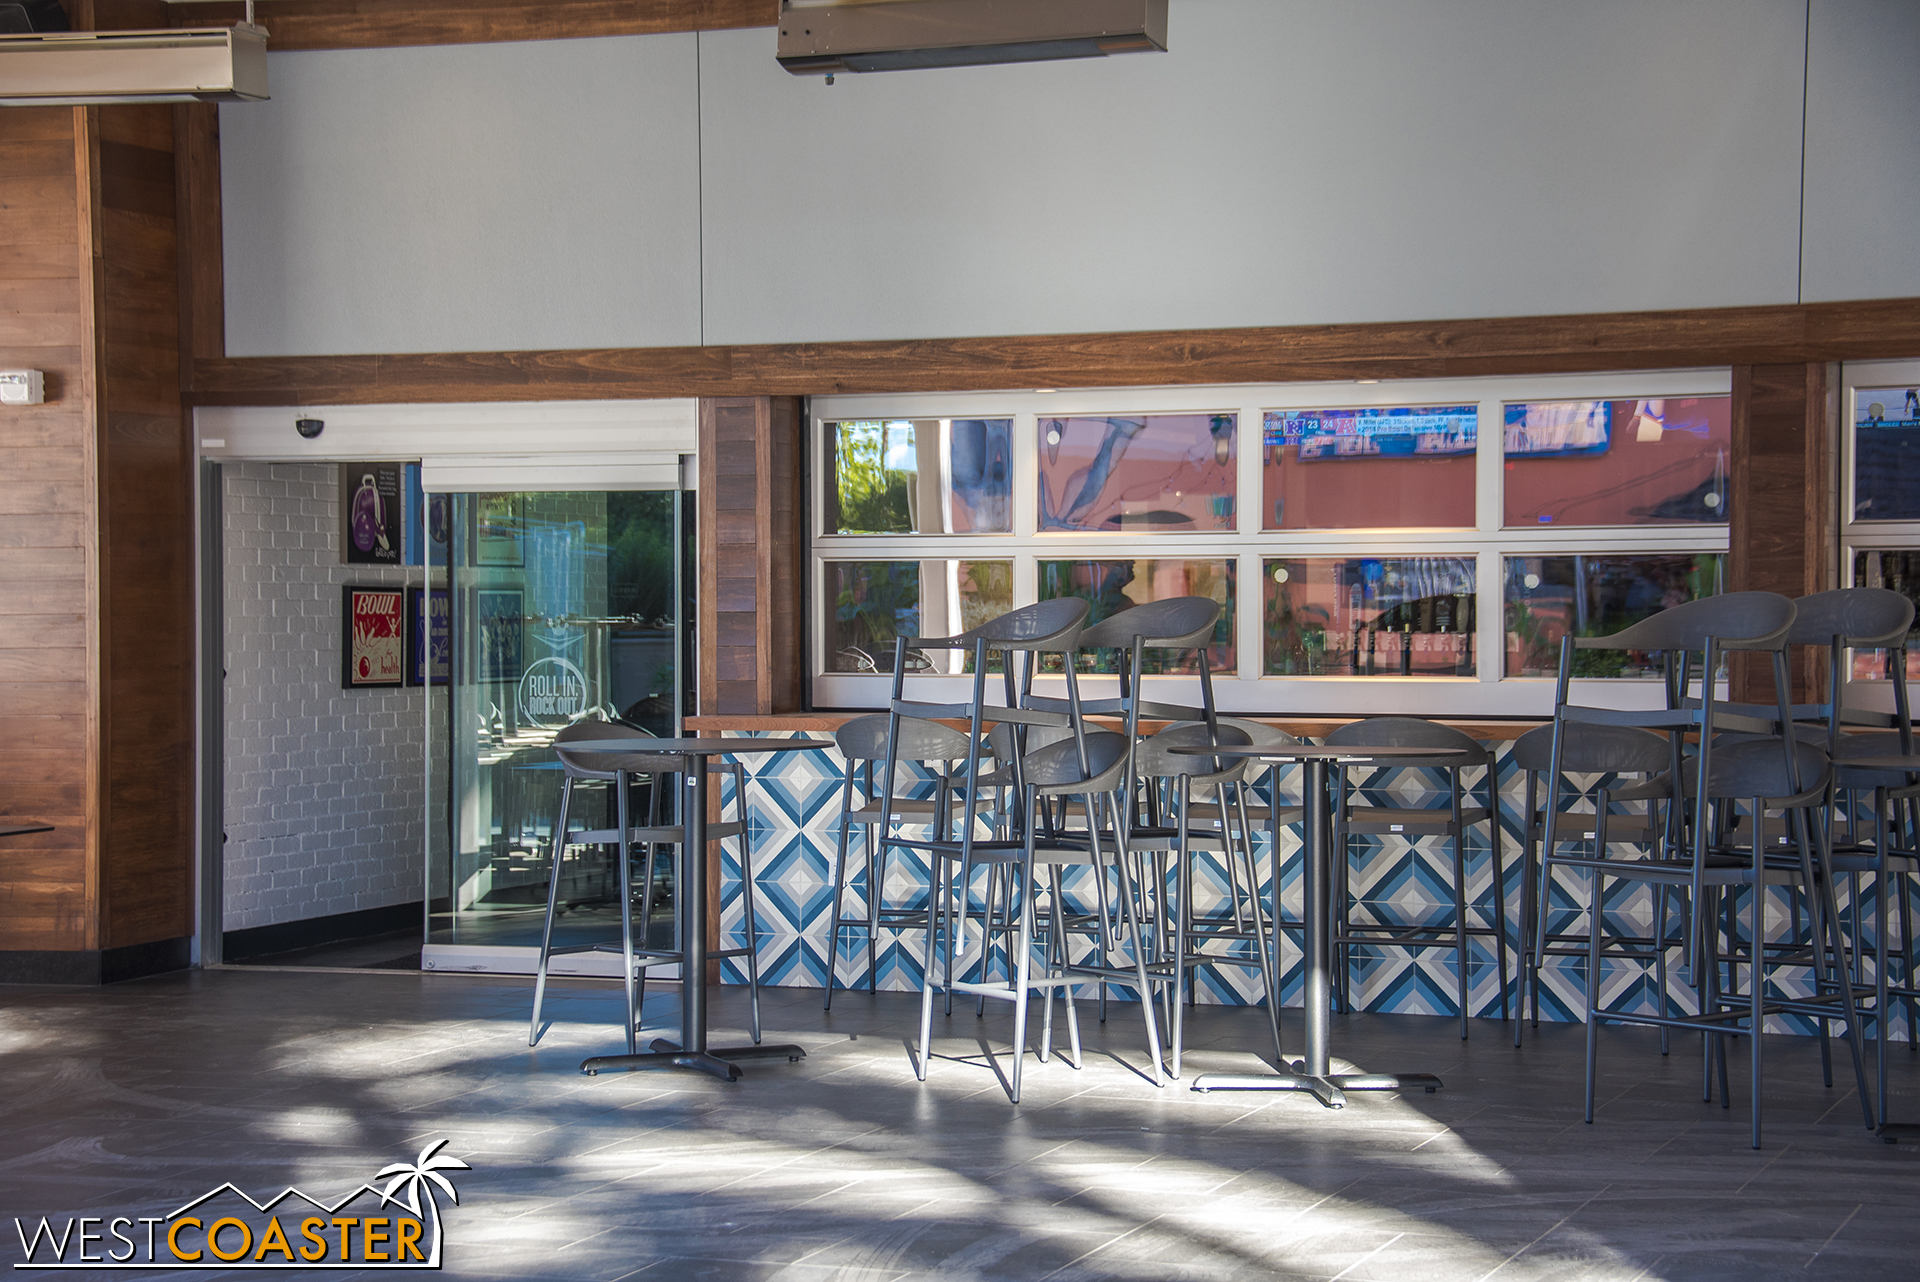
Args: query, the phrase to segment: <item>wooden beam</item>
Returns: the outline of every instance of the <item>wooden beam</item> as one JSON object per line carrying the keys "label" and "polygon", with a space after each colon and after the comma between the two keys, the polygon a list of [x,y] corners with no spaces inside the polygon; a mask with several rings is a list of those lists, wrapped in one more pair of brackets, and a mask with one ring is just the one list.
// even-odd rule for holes
{"label": "wooden beam", "polygon": [[[276,51],[325,50],[499,42],[669,33],[773,26],[778,22],[779,0],[286,0],[256,5],[256,22],[269,32],[269,48]],[[170,23],[175,26],[229,25],[242,19],[243,4],[174,5]]]}
{"label": "wooden beam", "polygon": [[1678,311],[1289,327],[667,348],[215,359],[195,362],[194,402],[203,405],[272,405],[810,395],[1481,376],[1900,358],[1920,355],[1920,298]]}

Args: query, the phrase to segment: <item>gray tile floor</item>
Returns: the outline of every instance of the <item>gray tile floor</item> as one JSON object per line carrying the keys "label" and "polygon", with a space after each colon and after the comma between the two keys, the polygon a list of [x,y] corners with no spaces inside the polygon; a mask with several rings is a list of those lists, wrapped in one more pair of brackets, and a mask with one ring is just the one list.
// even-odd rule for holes
{"label": "gray tile floor", "polygon": [[[826,1016],[814,990],[769,990],[768,1037],[809,1046],[805,1062],[752,1065],[737,1085],[690,1074],[579,1075],[581,1057],[618,1049],[616,988],[583,982],[560,983],[542,1046],[525,1046],[529,982],[495,977],[211,970],[90,990],[0,988],[0,1217],[165,1213],[226,1179],[263,1197],[289,1185],[342,1193],[437,1138],[472,1165],[446,1218],[448,1275],[479,1278],[950,1279],[1617,1279],[1920,1278],[1920,1144],[1880,1145],[1865,1133],[1851,1089],[1821,1087],[1814,1043],[1770,1039],[1767,1148],[1748,1149],[1743,1095],[1730,1112],[1699,1102],[1693,1042],[1663,1060],[1651,1035],[1630,1029],[1605,1034],[1600,1122],[1580,1122],[1581,1028],[1544,1027],[1517,1053],[1492,1021],[1463,1045],[1451,1020],[1366,1015],[1339,1021],[1339,1054],[1361,1068],[1436,1071],[1448,1084],[1438,1095],[1362,1096],[1340,1113],[1298,1096],[1157,1091],[1141,1076],[1137,1009],[1119,1006],[1104,1029],[1088,1017],[1086,1068],[1028,1062],[1025,1103],[1009,1106],[980,1039],[1004,1053],[1005,1013],[943,1019],[928,1083],[916,1082],[906,1048],[918,1011],[914,996],[841,994]],[[1192,1023],[1189,1071],[1250,1071],[1264,1031],[1259,1012],[1201,1007]],[[1920,1121],[1920,1061],[1902,1052],[1895,1065],[1895,1115]],[[718,995],[716,1032],[735,1039],[746,1015],[742,992]],[[667,1031],[675,1012],[669,998],[648,1002],[649,1023]]]}

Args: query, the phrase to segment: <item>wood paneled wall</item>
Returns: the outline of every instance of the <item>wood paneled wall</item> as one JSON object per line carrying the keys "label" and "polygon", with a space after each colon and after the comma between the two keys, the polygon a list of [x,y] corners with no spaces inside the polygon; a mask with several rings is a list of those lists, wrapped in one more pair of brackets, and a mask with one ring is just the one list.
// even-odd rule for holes
{"label": "wood paneled wall", "polygon": [[[50,821],[55,832],[0,843],[0,975],[71,978],[114,973],[113,954],[183,959],[191,931],[191,554],[189,450],[181,398],[174,112],[166,107],[14,109],[0,113],[0,364],[42,369],[48,386],[45,406],[0,410],[0,442],[10,483],[0,491],[0,816]],[[90,959],[65,969],[46,960],[66,954]]]}
{"label": "wood paneled wall", "polygon": [[806,563],[801,497],[801,419],[798,401],[784,396],[703,399],[700,406],[698,571],[699,709],[701,714],[765,714],[799,711],[803,697],[803,592]]}
{"label": "wood paneled wall", "polygon": [[40,369],[46,377],[46,404],[34,408],[0,407],[0,451],[4,451],[6,483],[0,485],[0,821],[38,820],[56,825],[54,832],[0,841],[0,950],[71,950],[99,948],[96,913],[97,701],[93,601],[97,543],[92,389],[95,335],[91,254],[82,252],[86,139],[75,132],[83,116],[72,108],[0,110],[0,365]]}
{"label": "wood paneled wall", "polygon": [[[1732,454],[1730,483],[1729,588],[1736,591],[1759,590],[1795,597],[1839,586],[1835,501],[1837,418],[1834,371],[1820,362],[1734,366],[1732,373]],[[1735,655],[1732,672],[1736,700],[1769,702],[1774,695],[1770,666]],[[1802,652],[1792,657],[1795,699],[1818,697],[1825,688],[1825,658]]]}

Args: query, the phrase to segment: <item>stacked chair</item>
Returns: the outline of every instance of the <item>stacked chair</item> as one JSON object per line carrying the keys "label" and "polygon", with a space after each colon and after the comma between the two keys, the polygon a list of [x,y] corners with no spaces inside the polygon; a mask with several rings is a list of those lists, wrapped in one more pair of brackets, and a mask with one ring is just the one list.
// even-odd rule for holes
{"label": "stacked chair", "polygon": [[[923,1081],[929,1066],[934,989],[1008,1001],[1014,1005],[1014,1054],[1005,1085],[1013,1103],[1020,1097],[1031,995],[1039,991],[1045,999],[1040,1058],[1050,1058],[1054,998],[1063,998],[1075,1065],[1079,1059],[1078,1027],[1068,972],[1060,869],[1078,863],[1101,871],[1118,863],[1122,782],[1129,756],[1123,736],[1087,726],[1071,662],[1089,606],[1085,600],[1066,597],[1018,609],[958,636],[935,639],[897,637],[888,742],[898,744],[902,719],[963,718],[968,722],[968,751],[958,812],[968,818],[958,833],[919,839],[893,833],[890,813],[899,759],[891,750],[885,763],[878,845],[922,854],[935,876],[926,907],[921,1026],[916,1071]],[[967,702],[942,704],[908,701],[903,696],[908,651],[936,648],[970,653],[974,688]],[[1015,800],[1004,835],[982,836],[973,815],[991,776],[982,767],[990,727],[1012,725],[1008,788]],[[996,950],[991,903],[975,937],[967,900],[976,869],[997,866],[1011,917],[998,933],[1006,948]],[[1066,709],[1040,706],[1031,688],[1042,655],[1061,654],[1067,668]],[[1144,992],[1150,991],[1140,924],[1130,895],[1122,897],[1122,911],[1136,964],[1128,975]],[[1077,798],[1087,826],[1076,831],[1062,830],[1049,817],[1066,797]],[[1142,1003],[1155,1084],[1164,1081],[1151,1002]],[[994,657],[1001,662],[1005,702],[986,702],[987,675]],[[1040,747],[1027,741],[1034,730],[1066,733]],[[945,940],[945,967],[936,966],[936,950]],[[993,975],[996,955],[1003,955],[1003,975]],[[1043,892],[1050,906],[1044,919],[1039,911]]]}
{"label": "stacked chair", "polygon": [[[654,893],[655,849],[666,845],[675,851],[676,888],[685,869],[685,827],[662,816],[662,798],[676,791],[664,781],[686,774],[689,757],[647,751],[652,735],[625,724],[587,720],[560,729],[553,742],[563,773],[562,794],[553,833],[549,892],[537,969],[528,1045],[537,1045],[542,1032],[541,1013],[551,957],[586,952],[611,952],[621,954],[625,987],[625,1031],[628,1054],[636,1053],[646,969],[683,961],[678,934],[669,948],[653,948],[647,934]],[[566,850],[579,845],[611,846],[617,851],[617,895],[622,934],[618,941],[554,946],[553,938]],[[752,1041],[761,1043],[758,927],[751,845],[746,836],[744,770],[736,764],[711,763],[711,773],[730,775],[734,781],[735,819],[706,825],[710,840],[736,839],[743,884],[747,947],[707,952],[708,959],[744,957],[749,980]],[[584,807],[575,794],[604,786],[610,789],[615,822],[612,828],[573,826]],[[633,739],[634,753],[567,752],[568,741]],[[647,824],[635,825],[630,814],[632,791],[642,777],[652,781]],[[641,848],[644,867],[639,887],[635,887],[635,847]],[[634,920],[636,889],[641,907],[638,930]]]}
{"label": "stacked chair", "polygon": [[[1794,602],[1771,593],[1741,592],[1673,606],[1607,638],[1564,638],[1558,676],[1530,960],[1537,969],[1548,945],[1547,896],[1556,867],[1581,870],[1589,882],[1584,1006],[1587,1023],[1586,1121],[1593,1121],[1599,1025],[1606,1021],[1702,1032],[1703,1095],[1728,1107],[1726,1040],[1735,1033],[1748,1039],[1752,1144],[1761,1144],[1763,1032],[1768,1016],[1787,1013],[1844,1025],[1868,1122],[1872,1124],[1860,1044],[1860,1019],[1838,917],[1825,824],[1830,772],[1828,754],[1794,731],[1796,716],[1807,711],[1789,704],[1786,649],[1796,613]],[[1594,838],[1586,854],[1562,853],[1560,797],[1566,774],[1599,758],[1583,754],[1602,749],[1592,728],[1636,728],[1662,732],[1667,740],[1667,777],[1680,782],[1663,826],[1650,814],[1641,831],[1647,850],[1617,858],[1608,847],[1618,836],[1605,815],[1570,817]],[[1680,915],[1682,963],[1694,992],[1694,1014],[1679,1010],[1663,987],[1654,1011],[1609,1011],[1600,1000],[1604,959],[1640,944],[1662,955],[1667,951],[1666,897],[1651,938],[1612,937],[1605,908],[1609,883],[1622,881],[1665,891]],[[1572,659],[1578,649],[1654,651],[1663,655],[1667,708],[1645,711],[1594,708],[1571,702]],[[1728,706],[1716,698],[1715,679],[1728,652],[1746,652],[1771,662],[1776,698],[1772,705]],[[1808,939],[1772,945],[1768,887],[1785,889],[1808,928]],[[1791,997],[1778,972],[1797,968],[1813,972],[1812,995]],[[1779,811],[1790,834],[1784,846],[1769,836],[1765,816]],[[1650,777],[1655,759],[1650,753],[1632,759]],[[1738,812],[1745,807],[1744,845]],[[1700,695],[1687,693],[1697,677]]]}

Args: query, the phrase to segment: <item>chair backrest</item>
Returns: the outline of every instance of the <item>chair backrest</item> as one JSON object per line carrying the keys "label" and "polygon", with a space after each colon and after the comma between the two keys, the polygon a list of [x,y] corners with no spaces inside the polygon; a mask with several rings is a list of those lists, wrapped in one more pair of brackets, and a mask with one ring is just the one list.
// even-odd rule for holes
{"label": "chair backrest", "polygon": [[613,780],[616,771],[649,774],[680,772],[684,767],[685,757],[637,752],[632,755],[597,751],[590,753],[572,753],[565,751],[564,745],[569,742],[634,739],[638,750],[657,737],[642,729],[624,724],[589,719],[575,722],[560,729],[552,741],[558,758],[567,776],[576,779]]}
{"label": "chair backrest", "polygon": [[1702,651],[1710,637],[1722,649],[1778,649],[1785,644],[1796,614],[1794,601],[1771,592],[1734,592],[1674,605],[1609,636],[1571,638],[1576,649],[1665,651]]}
{"label": "chair backrest", "polygon": [[[952,761],[966,758],[969,750],[968,735],[939,722],[902,715],[899,720],[894,758],[904,761]],[[850,762],[884,760],[889,756],[888,726],[891,719],[887,714],[874,714],[850,720],[833,733],[841,754]]]}
{"label": "chair backrest", "polygon": [[1327,745],[1344,747],[1396,747],[1452,749],[1456,756],[1420,760],[1410,764],[1432,768],[1459,768],[1487,765],[1492,756],[1481,743],[1459,729],[1419,718],[1381,717],[1354,722],[1337,728],[1325,737]]}
{"label": "chair backrest", "polygon": [[1209,644],[1223,609],[1219,603],[1208,597],[1186,596],[1133,605],[1083,630],[1077,643],[1081,649],[1130,649],[1137,637],[1146,648],[1184,649]]}
{"label": "chair backrest", "polygon": [[1828,645],[1836,641],[1845,646],[1876,648],[1904,645],[1915,618],[1915,604],[1901,593],[1882,588],[1856,587],[1802,596],[1795,601],[1796,614],[1788,635],[1789,644]]}
{"label": "chair backrest", "polygon": [[1042,652],[1066,652],[1076,648],[1091,603],[1081,597],[1063,597],[1040,602],[1012,610],[950,639],[951,643],[971,643],[984,638],[991,650],[1012,650]]}
{"label": "chair backrest", "polygon": [[[1564,728],[1562,770],[1574,773],[1658,773],[1670,768],[1671,750],[1668,739],[1650,731],[1633,727],[1569,723]],[[1551,768],[1552,724],[1532,729],[1515,741],[1511,756],[1519,769],[1543,773]]]}

